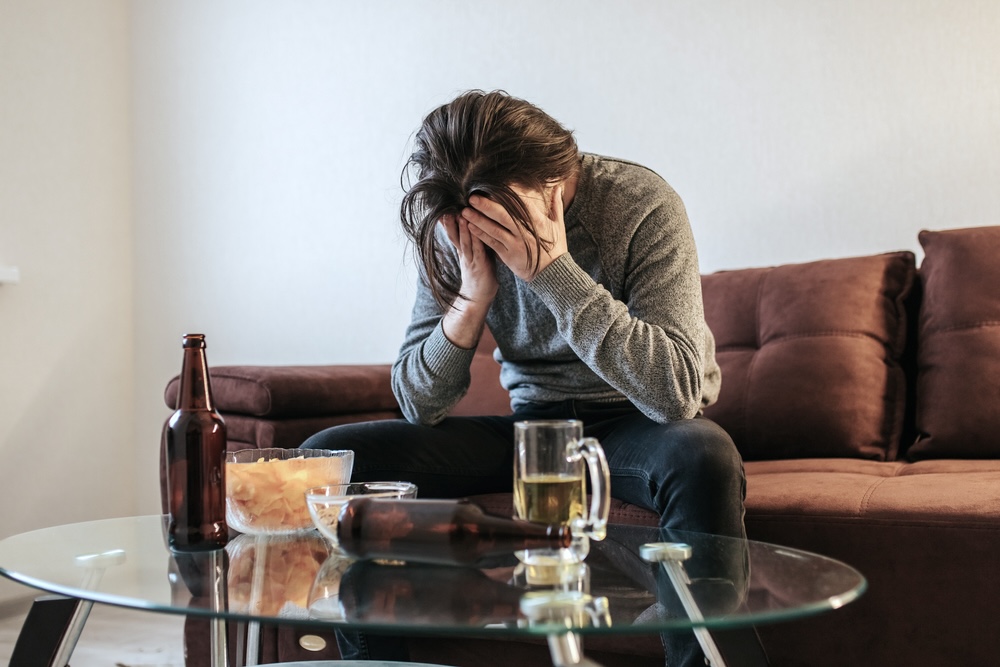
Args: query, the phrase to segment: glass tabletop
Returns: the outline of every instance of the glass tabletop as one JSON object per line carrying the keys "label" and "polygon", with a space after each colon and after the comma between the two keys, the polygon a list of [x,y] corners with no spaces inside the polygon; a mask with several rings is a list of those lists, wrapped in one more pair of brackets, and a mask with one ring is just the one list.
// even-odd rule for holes
{"label": "glass tabletop", "polygon": [[527,569],[512,555],[469,567],[376,561],[356,561],[332,553],[319,533],[285,537],[235,536],[224,550],[195,554],[175,554],[165,546],[163,517],[155,515],[78,523],[33,531],[0,540],[0,574],[45,591],[96,602],[161,612],[294,624],[343,624],[359,628],[453,633],[550,634],[563,630],[584,633],[648,633],[695,627],[736,627],[802,617],[841,607],[859,597],[867,586],[864,577],[849,565],[816,554],[759,542],[634,526],[610,525],[606,540],[593,542],[585,563],[571,567]]}

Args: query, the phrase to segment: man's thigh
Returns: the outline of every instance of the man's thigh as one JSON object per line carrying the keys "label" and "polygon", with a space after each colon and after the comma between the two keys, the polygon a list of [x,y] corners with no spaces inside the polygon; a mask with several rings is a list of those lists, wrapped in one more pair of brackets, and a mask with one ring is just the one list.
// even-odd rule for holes
{"label": "man's thigh", "polygon": [[700,418],[660,424],[639,415],[613,420],[595,431],[605,450],[612,478],[612,496],[652,510],[661,515],[661,526],[738,536],[743,533],[742,521],[745,481],[740,456],[728,434],[711,420]]}
{"label": "man's thigh", "polygon": [[434,426],[412,424],[404,420],[385,420],[342,425],[328,429],[309,438],[302,446],[311,448],[349,449],[356,453],[352,481],[378,481],[401,480],[416,483],[419,497],[458,497],[480,493],[510,491],[512,486],[513,454],[513,428],[511,419],[504,417],[457,417],[446,419]]}

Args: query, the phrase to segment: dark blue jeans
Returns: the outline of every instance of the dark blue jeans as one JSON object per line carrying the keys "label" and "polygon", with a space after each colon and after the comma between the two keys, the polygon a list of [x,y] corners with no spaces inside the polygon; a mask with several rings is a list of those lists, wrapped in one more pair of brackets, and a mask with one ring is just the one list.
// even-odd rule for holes
{"label": "dark blue jeans", "polygon": [[[406,480],[416,484],[420,498],[453,498],[485,493],[512,491],[514,449],[513,423],[520,420],[574,418],[583,421],[585,435],[599,439],[609,462],[612,497],[656,511],[661,528],[746,537],[743,523],[745,482],[741,458],[727,432],[704,416],[660,425],[645,416],[629,402],[608,403],[571,400],[561,402],[528,405],[509,417],[451,417],[433,426],[414,425],[403,420],[381,421],[349,424],[328,429],[309,438],[302,447],[354,450],[355,458],[352,481]],[[403,645],[380,637],[377,642],[343,632],[340,645],[345,658],[407,659]],[[670,667],[704,664],[704,658],[692,633],[672,633],[663,637]]]}

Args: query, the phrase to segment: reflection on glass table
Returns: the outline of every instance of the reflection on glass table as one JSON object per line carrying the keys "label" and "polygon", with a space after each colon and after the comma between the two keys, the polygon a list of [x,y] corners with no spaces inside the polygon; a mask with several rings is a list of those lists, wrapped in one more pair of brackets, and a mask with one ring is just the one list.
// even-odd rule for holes
{"label": "reflection on glass table", "polygon": [[[818,555],[759,542],[622,525],[609,526],[606,540],[595,542],[585,563],[559,569],[527,568],[512,555],[482,563],[476,568],[401,562],[355,561],[331,552],[318,533],[282,537],[240,536],[230,542],[224,553],[172,554],[165,546],[160,515],[80,523],[34,531],[0,540],[0,573],[29,586],[89,602],[106,603],[153,611],[249,621],[332,625],[395,633],[531,635],[548,637],[555,661],[572,664],[585,659],[574,655],[573,637],[590,634],[653,634],[697,628],[733,628],[798,618],[841,607],[861,595],[866,585],[862,575],[846,564]],[[105,569],[100,577],[86,577],[79,564],[81,556],[121,551],[123,557]]]}

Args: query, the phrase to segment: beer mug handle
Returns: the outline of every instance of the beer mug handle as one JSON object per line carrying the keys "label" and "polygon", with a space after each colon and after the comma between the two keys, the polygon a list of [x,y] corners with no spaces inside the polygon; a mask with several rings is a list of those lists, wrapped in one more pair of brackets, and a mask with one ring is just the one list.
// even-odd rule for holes
{"label": "beer mug handle", "polygon": [[607,522],[610,508],[610,472],[604,451],[597,439],[590,437],[578,441],[577,446],[578,454],[585,458],[588,466],[591,483],[591,503],[587,517],[582,528],[582,532],[589,537],[599,541],[605,539]]}

